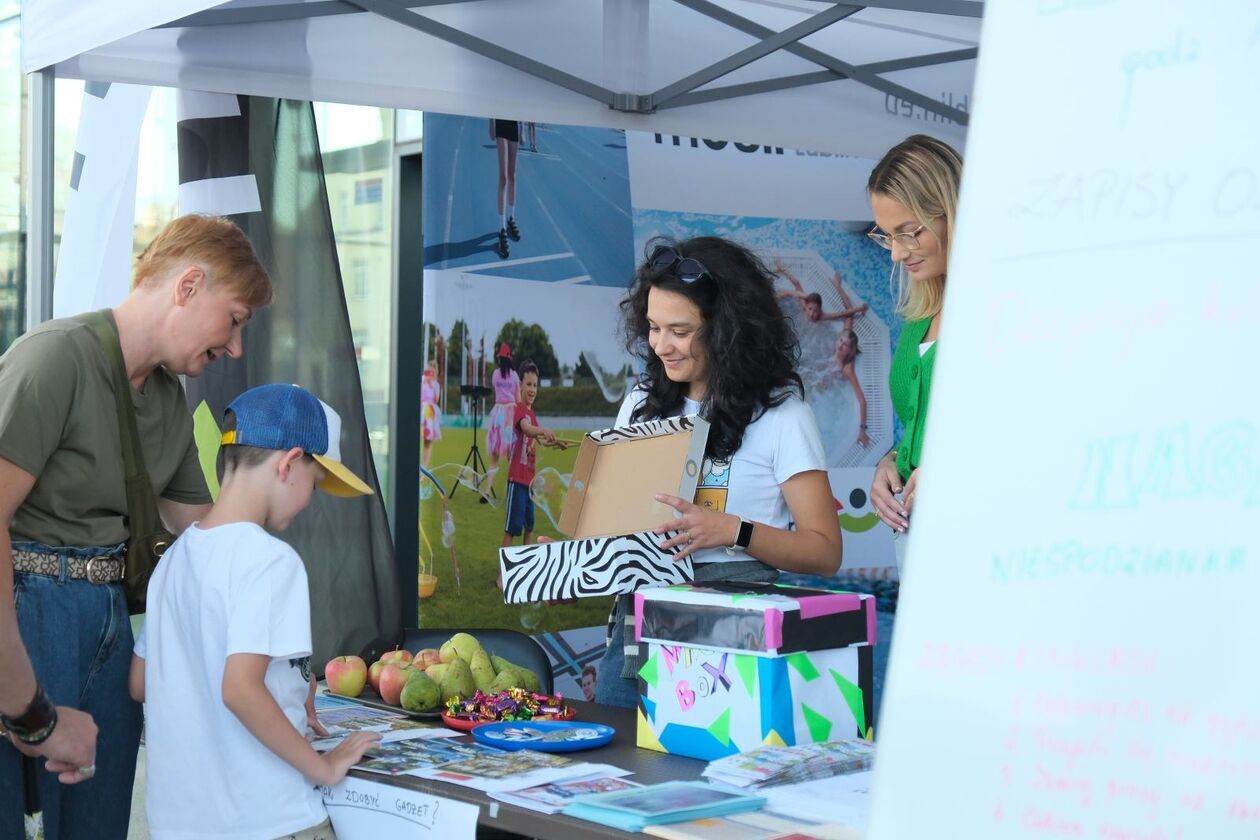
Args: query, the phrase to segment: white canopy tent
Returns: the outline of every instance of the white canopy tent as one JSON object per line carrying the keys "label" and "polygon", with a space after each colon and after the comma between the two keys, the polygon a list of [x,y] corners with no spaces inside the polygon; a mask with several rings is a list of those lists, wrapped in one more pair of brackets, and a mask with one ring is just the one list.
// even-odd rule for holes
{"label": "white canopy tent", "polygon": [[[296,0],[22,0],[23,69],[32,74],[27,239],[27,326],[49,319],[52,312],[53,80],[60,77],[197,90],[641,131],[874,158],[911,133],[932,133],[960,148],[965,138],[983,5],[979,0],[877,0],[861,5],[813,0]],[[390,504],[413,511],[419,453],[398,445],[390,448]],[[419,316],[418,297],[394,273],[394,341],[410,327],[401,318]],[[396,364],[391,383],[391,405],[419,405],[418,379]],[[392,516],[398,545],[415,538],[416,527]],[[415,299],[415,313],[401,304]]]}
{"label": "white canopy tent", "polygon": [[224,4],[202,0],[27,0],[23,3],[24,67],[28,72],[51,68],[58,76],[593,126],[632,129],[873,156],[905,135],[917,118],[954,142],[961,142],[967,115],[955,106],[971,91],[982,4],[968,0],[878,0],[865,6],[803,0],[481,0],[446,2],[427,0],[233,0]]}
{"label": "white canopy tent", "polygon": [[31,100],[31,193],[28,233],[28,324],[50,318],[52,82],[55,76],[83,79],[635,130],[873,157],[909,134],[926,131],[962,147],[984,4],[976,0],[876,0],[864,5],[804,0],[232,0],[23,0],[23,68],[35,75]]}

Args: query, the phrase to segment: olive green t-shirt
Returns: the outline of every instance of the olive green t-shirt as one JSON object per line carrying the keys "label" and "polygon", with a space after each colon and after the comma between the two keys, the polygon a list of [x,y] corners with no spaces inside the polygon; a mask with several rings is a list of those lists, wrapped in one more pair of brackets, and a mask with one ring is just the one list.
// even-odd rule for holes
{"label": "olive green t-shirt", "polygon": [[[0,455],[37,478],[31,491],[11,520],[11,538],[62,546],[104,546],[122,543],[129,537],[124,519],[127,506],[114,391],[109,363],[93,330],[73,318],[46,322],[18,339],[0,359]],[[193,437],[192,421],[179,380],[160,366],[148,378],[142,393],[130,388],[142,450],[155,495],[183,504],[207,504],[210,500]]]}

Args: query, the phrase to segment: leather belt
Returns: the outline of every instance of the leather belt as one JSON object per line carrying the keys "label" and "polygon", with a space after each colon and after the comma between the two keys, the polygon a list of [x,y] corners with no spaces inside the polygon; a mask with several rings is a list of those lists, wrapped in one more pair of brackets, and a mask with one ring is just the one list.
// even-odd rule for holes
{"label": "leather belt", "polygon": [[11,553],[14,571],[56,577],[61,575],[61,564],[64,558],[67,568],[67,576],[72,579],[81,579],[96,584],[106,584],[121,581],[124,576],[125,561],[121,557],[109,555],[89,557],[68,557],[54,553],[13,549]]}

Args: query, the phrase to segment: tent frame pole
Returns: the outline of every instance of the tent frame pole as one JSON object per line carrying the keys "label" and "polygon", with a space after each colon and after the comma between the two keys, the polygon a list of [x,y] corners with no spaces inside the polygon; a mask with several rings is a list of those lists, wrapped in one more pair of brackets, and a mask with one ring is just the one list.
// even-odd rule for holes
{"label": "tent frame pole", "polygon": [[27,181],[25,260],[26,264],[26,331],[52,318],[53,306],[54,168],[55,134],[55,71],[50,67],[28,74],[29,113],[28,132],[29,166]]}
{"label": "tent frame pole", "polygon": [[[268,6],[207,10],[164,25],[170,27],[255,23],[304,17],[368,12],[427,34],[626,113],[648,114],[660,110],[839,80],[849,79],[910,103],[962,126],[969,123],[968,113],[884,78],[879,74],[976,58],[978,50],[971,48],[855,66],[799,40],[868,7],[981,18],[984,4],[978,0],[875,0],[860,4],[837,2],[812,17],[778,33],[707,0],[674,0],[683,6],[760,40],[752,45],[649,94],[615,91],[414,12],[415,8],[454,2],[476,2],[480,0],[324,0],[313,3],[285,3]],[[822,71],[703,90],[696,89],[780,49],[821,66]]]}
{"label": "tent frame pole", "polygon": [[[822,51],[797,42],[783,45],[782,49],[886,94],[895,96],[961,125],[967,125],[969,120],[967,113],[913,90],[883,78],[860,66],[854,66]],[[765,39],[774,35],[773,31],[707,0],[674,0],[679,4],[754,37]]]}

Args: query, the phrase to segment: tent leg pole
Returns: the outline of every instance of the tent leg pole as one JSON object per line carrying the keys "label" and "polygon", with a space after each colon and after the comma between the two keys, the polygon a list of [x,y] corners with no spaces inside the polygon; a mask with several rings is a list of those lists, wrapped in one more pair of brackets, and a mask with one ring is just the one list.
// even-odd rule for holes
{"label": "tent leg pole", "polygon": [[29,116],[28,129],[29,167],[27,183],[26,258],[26,330],[52,318],[53,309],[54,157],[55,73],[51,67],[29,74]]}

